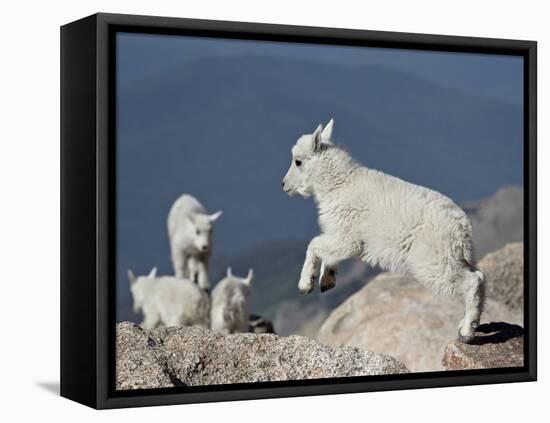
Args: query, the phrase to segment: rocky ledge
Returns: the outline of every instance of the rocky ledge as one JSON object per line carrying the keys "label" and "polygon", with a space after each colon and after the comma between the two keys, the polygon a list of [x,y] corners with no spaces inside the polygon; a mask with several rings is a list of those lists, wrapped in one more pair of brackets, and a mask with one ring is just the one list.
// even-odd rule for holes
{"label": "rocky ledge", "polygon": [[[464,304],[460,297],[451,298],[435,294],[423,286],[410,276],[391,273],[382,273],[372,280],[363,288],[350,297],[331,313],[317,334],[318,341],[333,348],[354,347],[383,354],[388,354],[403,363],[413,372],[438,371],[444,370],[441,364],[442,353],[446,345],[457,336],[457,326],[464,313]],[[523,324],[522,317],[518,312],[513,312],[505,305],[489,298],[486,303],[483,319],[487,322],[496,321],[505,321],[516,324]]]}
{"label": "rocky ledge", "polygon": [[451,343],[445,348],[442,361],[443,367],[447,370],[461,370],[495,368],[520,367],[524,366],[524,331],[521,326],[500,322],[492,322],[492,323],[480,325],[477,330],[476,337],[471,344],[465,344],[457,340]]}
{"label": "rocky ledge", "polygon": [[409,370],[402,364],[390,356],[352,348],[331,348],[303,336],[280,337],[272,334],[253,334],[249,333],[225,335],[196,327],[162,328],[147,331],[130,322],[117,323],[116,348],[116,388],[121,390],[235,383],[244,383],[372,375],[405,373]]}

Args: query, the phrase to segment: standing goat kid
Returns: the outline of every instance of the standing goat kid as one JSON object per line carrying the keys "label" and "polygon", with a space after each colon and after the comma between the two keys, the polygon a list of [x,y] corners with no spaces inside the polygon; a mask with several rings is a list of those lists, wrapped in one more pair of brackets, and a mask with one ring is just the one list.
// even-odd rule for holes
{"label": "standing goat kid", "polygon": [[211,300],[211,329],[226,334],[249,331],[249,312],[250,290],[253,279],[253,270],[250,269],[247,278],[241,278],[233,275],[230,268],[228,268],[226,277],[216,285],[212,293]]}
{"label": "standing goat kid", "polygon": [[333,119],[323,128],[320,124],[313,133],[301,136],[292,149],[292,162],[283,182],[283,189],[290,195],[313,196],[317,204],[321,234],[312,239],[308,246],[298,286],[301,294],[311,293],[318,277],[322,292],[335,287],[337,265],[345,259],[357,258],[372,266],[377,265],[386,270],[411,274],[420,282],[438,293],[463,295],[465,305],[465,314],[459,325],[458,331],[461,342],[471,342],[480,320],[484,299],[484,276],[472,263],[472,227],[464,211],[445,195],[360,165],[343,149],[332,143]]}
{"label": "standing goat kid", "polygon": [[177,199],[170,210],[167,222],[168,232],[170,243],[172,261],[176,277],[189,279],[197,283],[202,290],[209,290],[208,265],[212,250],[212,235],[214,222],[221,216],[222,212],[220,211],[210,215],[199,201],[190,195],[184,194]]}

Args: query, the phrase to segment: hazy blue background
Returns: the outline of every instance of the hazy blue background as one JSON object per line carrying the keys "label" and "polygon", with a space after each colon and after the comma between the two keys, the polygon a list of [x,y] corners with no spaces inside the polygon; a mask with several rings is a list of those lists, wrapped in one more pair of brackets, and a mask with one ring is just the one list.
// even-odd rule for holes
{"label": "hazy blue background", "polygon": [[129,300],[126,272],[129,267],[141,275],[157,265],[161,274],[172,273],[166,230],[166,217],[173,201],[182,193],[192,193],[212,212],[223,208],[224,214],[216,227],[212,284],[230,258],[257,255],[266,262],[264,273],[280,262],[278,268],[285,267],[288,252],[297,266],[301,262],[304,243],[318,232],[313,201],[287,197],[281,189],[281,179],[290,164],[290,148],[299,135],[313,130],[317,124],[335,118],[334,140],[347,146],[352,155],[364,164],[441,191],[460,203],[491,196],[503,185],[522,184],[523,126],[522,115],[523,65],[522,58],[505,56],[265,42],[132,34],[117,35],[117,164],[118,318],[126,317]]}

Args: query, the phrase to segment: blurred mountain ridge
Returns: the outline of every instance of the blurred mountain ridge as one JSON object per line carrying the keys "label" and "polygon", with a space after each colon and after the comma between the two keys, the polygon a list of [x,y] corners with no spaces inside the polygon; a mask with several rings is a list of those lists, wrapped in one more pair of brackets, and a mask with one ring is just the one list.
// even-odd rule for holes
{"label": "blurred mountain ridge", "polygon": [[[346,261],[340,266],[336,288],[321,294],[317,288],[313,294],[299,297],[297,285],[307,246],[308,240],[282,239],[264,242],[237,254],[213,257],[210,273],[211,284],[214,285],[225,276],[227,267],[231,266],[235,274],[245,275],[249,268],[253,268],[255,272],[255,280],[252,292],[251,311],[274,320],[275,329],[279,334],[286,335],[297,333],[304,335],[313,336],[331,311],[360,289],[381,271],[356,260]],[[474,225],[474,248],[477,260],[487,253],[496,250],[508,243],[523,241],[523,188],[516,186],[507,186],[500,189],[491,197],[462,205]],[[140,318],[131,312],[131,296],[126,282],[126,291],[119,291],[119,311],[117,321],[128,320],[139,322]]]}

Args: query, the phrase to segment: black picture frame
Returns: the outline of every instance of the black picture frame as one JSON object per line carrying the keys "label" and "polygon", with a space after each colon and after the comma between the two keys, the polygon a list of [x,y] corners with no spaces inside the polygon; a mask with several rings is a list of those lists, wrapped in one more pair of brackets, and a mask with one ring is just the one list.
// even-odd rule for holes
{"label": "black picture frame", "polygon": [[[298,396],[531,381],[537,378],[536,264],[537,226],[536,169],[537,46],[535,41],[526,41],[342,29],[126,15],[98,13],[61,27],[61,395],[94,408],[111,408]],[[159,34],[173,34],[260,40],[414,49],[438,51],[490,53],[522,56],[524,60],[524,168],[525,192],[524,202],[525,264],[525,364],[523,368],[493,369],[311,380],[129,391],[114,391],[115,301],[115,189],[115,58],[114,38],[117,31]]]}

